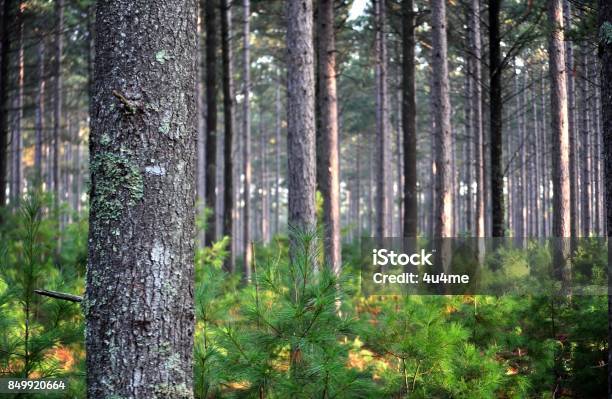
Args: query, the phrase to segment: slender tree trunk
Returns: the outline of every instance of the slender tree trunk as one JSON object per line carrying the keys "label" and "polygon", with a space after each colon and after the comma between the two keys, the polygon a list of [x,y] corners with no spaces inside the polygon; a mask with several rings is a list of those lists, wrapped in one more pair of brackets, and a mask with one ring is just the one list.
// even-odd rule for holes
{"label": "slender tree trunk", "polygon": [[471,96],[472,112],[471,114],[473,119],[471,125],[474,138],[474,162],[476,166],[475,174],[476,182],[475,231],[475,237],[485,237],[485,201],[484,144],[484,139],[482,115],[482,78],[481,55],[480,3],[480,0],[471,0],[470,5],[470,16],[469,20],[470,32],[469,38],[472,61],[472,92]]}
{"label": "slender tree trunk", "polygon": [[320,151],[324,167],[321,171],[321,179],[319,185],[323,199],[323,215],[325,234],[325,258],[327,266],[336,274],[340,274],[341,262],[340,218],[339,167],[338,140],[338,121],[336,83],[336,53],[334,19],[334,0],[318,0],[318,61],[319,99],[321,147],[318,151]]}
{"label": "slender tree trunk", "polygon": [[446,5],[445,0],[432,0],[432,48],[433,82],[432,92],[433,112],[435,123],[434,137],[436,142],[436,192],[435,225],[434,238],[451,237],[453,230],[453,207],[451,157],[452,137],[450,117],[451,110],[450,105],[448,68],[447,59],[446,14]]}
{"label": "slender tree trunk", "polygon": [[18,12],[16,20],[16,34],[18,42],[17,65],[16,64],[17,76],[17,92],[14,98],[14,114],[12,138],[11,144],[12,176],[12,185],[11,189],[12,203],[15,207],[19,205],[21,195],[22,177],[22,154],[23,140],[22,133],[23,111],[24,81],[24,14],[25,3],[20,1],[18,7]]}
{"label": "slender tree trunk", "polygon": [[403,143],[404,162],[403,169],[404,178],[403,207],[404,212],[403,221],[403,237],[416,237],[418,233],[417,216],[418,218],[417,201],[417,144],[416,121],[416,91],[415,68],[415,13],[412,0],[405,0],[402,4],[403,30],[402,89],[402,111]]}
{"label": "slender tree trunk", "polygon": [[503,237],[505,228],[504,217],[503,178],[502,153],[502,125],[503,113],[502,90],[502,72],[500,44],[500,14],[501,0],[489,0],[489,43],[490,105],[491,146],[490,150],[491,174],[490,178],[491,184],[492,232],[493,237]]}
{"label": "slender tree trunk", "polygon": [[554,246],[554,265],[566,289],[568,268],[567,260],[570,248],[566,238],[571,237],[570,220],[571,220],[570,205],[569,135],[568,122],[567,82],[564,41],[562,0],[548,0],[548,16],[551,29],[549,40],[549,69],[551,85],[552,169],[553,193],[553,236],[561,239]]}
{"label": "slender tree trunk", "polygon": [[55,52],[54,73],[55,77],[54,98],[53,153],[53,176],[54,210],[58,218],[59,216],[60,190],[60,167],[59,163],[60,141],[61,138],[60,131],[62,123],[62,94],[63,86],[61,68],[63,48],[64,12],[64,0],[56,0],[55,6],[56,14],[55,47]]}
{"label": "slender tree trunk", "polygon": [[466,186],[464,218],[465,222],[465,230],[469,235],[473,234],[473,217],[472,213],[473,209],[472,202],[472,184],[473,180],[472,171],[472,118],[472,103],[471,99],[472,93],[472,60],[468,57],[465,63],[465,82],[464,129],[465,137],[463,141],[463,145],[464,151],[463,155],[464,173],[463,180]]}
{"label": "slender tree trunk", "polygon": [[206,36],[205,40],[206,56],[206,105],[207,109],[206,120],[206,156],[205,165],[206,169],[205,182],[205,203],[209,213],[207,218],[205,236],[205,245],[211,245],[216,237],[216,220],[217,208],[216,204],[217,172],[217,61],[217,25],[216,0],[207,0],[205,3],[205,26]]}
{"label": "slender tree trunk", "polygon": [[275,228],[274,227],[275,234],[279,234],[280,228],[280,193],[281,171],[281,110],[280,87],[280,82],[277,82],[275,90],[275,191],[274,195],[275,207],[275,218],[274,222]]}
{"label": "slender tree trunk", "polygon": [[259,147],[260,169],[260,176],[261,208],[260,214],[261,220],[260,227],[261,225],[261,239],[264,244],[269,244],[269,231],[270,227],[269,218],[268,192],[267,175],[267,170],[266,147],[267,143],[266,136],[266,128],[264,124],[264,113],[263,108],[260,104],[259,111],[259,133],[260,143]]}
{"label": "slender tree trunk", "polygon": [[582,236],[587,237],[591,234],[591,208],[590,204],[592,192],[591,191],[591,167],[590,163],[589,134],[591,127],[589,103],[587,87],[588,82],[591,78],[591,74],[588,61],[587,52],[588,51],[585,47],[580,54],[580,62],[581,78],[577,80],[579,96],[579,112],[580,148],[581,172],[580,176],[581,186],[580,200],[581,208],[581,228]]}
{"label": "slender tree trunk", "polygon": [[[609,1],[603,0],[599,0],[598,32],[608,32],[600,36],[599,51],[601,70],[599,78],[601,87],[602,125],[602,132],[604,151],[605,201],[607,205],[606,212],[606,234],[608,238],[608,287],[612,287],[612,247],[610,237],[612,237],[612,195],[612,38],[610,34],[610,24],[612,24],[612,5]],[[608,398],[612,398],[612,294],[609,289],[608,296]]]}
{"label": "slender tree trunk", "polygon": [[75,134],[75,141],[73,146],[72,183],[72,202],[73,209],[76,213],[78,215],[80,211],[80,207],[81,201],[80,202],[81,190],[81,146],[79,134],[80,129],[78,125]]}
{"label": "slender tree trunk", "polygon": [[390,206],[389,189],[390,185],[389,172],[390,161],[389,152],[389,143],[387,105],[387,76],[385,18],[385,4],[384,0],[374,0],[375,34],[375,43],[376,63],[375,68],[376,90],[376,135],[377,133],[376,149],[376,236],[380,238],[389,235],[389,219]]}
{"label": "slender tree trunk", "polygon": [[250,201],[251,179],[251,163],[250,159],[251,145],[250,95],[250,35],[250,0],[243,0],[243,83],[243,158],[244,180],[244,208],[243,229],[244,261],[244,275],[247,281],[251,281],[251,270],[252,254],[250,228],[250,209],[251,205]]}
{"label": "slender tree trunk", "polygon": [[45,89],[46,82],[44,65],[45,63],[45,43],[42,35],[39,39],[38,52],[38,63],[37,67],[38,73],[38,78],[35,102],[35,153],[34,158],[35,180],[35,184],[39,189],[42,185],[42,151],[43,141],[44,119]]}
{"label": "slender tree trunk", "polygon": [[314,68],[312,31],[313,25],[312,0],[288,0],[287,5],[287,65],[288,69],[287,78],[287,124],[288,158],[288,199],[289,225],[296,229],[307,230],[314,228],[316,223],[315,208],[316,170],[315,147],[314,82]]}
{"label": "slender tree trunk", "polygon": [[[577,199],[578,181],[578,176],[576,164],[576,153],[577,145],[575,123],[575,95],[574,64],[574,55],[572,42],[566,38],[564,45],[565,57],[565,64],[567,92],[568,121],[569,147],[568,146],[569,153],[570,205],[570,233],[573,238],[578,236],[578,203]],[[571,28],[571,6],[569,0],[563,0],[563,21],[564,31],[570,32]]]}
{"label": "slender tree trunk", "polygon": [[[8,94],[9,88],[9,64],[10,60],[9,55],[11,51],[11,42],[10,38],[11,26],[11,10],[14,3],[12,0],[3,0],[2,9],[2,16],[0,28],[0,43],[1,47],[0,51],[0,208],[6,205],[7,172],[8,144],[8,118],[9,98]],[[0,215],[0,222],[3,221]]]}
{"label": "slender tree trunk", "polygon": [[531,97],[532,101],[533,123],[533,142],[534,156],[533,154],[534,173],[533,180],[534,178],[535,205],[534,212],[535,236],[540,237],[545,235],[545,233],[541,227],[542,226],[541,219],[541,194],[540,196],[541,182],[540,155],[540,132],[538,114],[537,95],[535,86],[532,86],[532,92]]}
{"label": "slender tree trunk", "polygon": [[[206,109],[205,92],[203,83],[206,78],[206,71],[203,64],[203,59],[204,49],[202,46],[202,34],[205,21],[205,9],[204,0],[198,0],[198,8],[199,22],[197,28],[197,75],[196,85],[197,117],[197,142],[196,183],[197,199],[198,203],[197,212],[198,217],[203,217],[206,204],[205,191],[206,177],[206,168],[205,164],[206,158],[206,122],[205,124]],[[205,231],[198,231],[198,237],[199,245],[203,246],[205,242]]]}
{"label": "slender tree trunk", "polygon": [[87,289],[84,306],[87,321],[86,336],[88,398],[128,397],[133,398],[193,398],[192,385],[194,317],[193,284],[195,197],[196,115],[195,83],[196,75],[196,2],[183,0],[172,1],[152,0],[135,2],[131,0],[115,0],[97,2],[95,79],[91,125],[91,200]]}
{"label": "slender tree trunk", "polygon": [[540,157],[541,161],[543,196],[542,216],[543,222],[544,236],[549,236],[551,231],[549,214],[550,208],[550,192],[549,165],[547,161],[550,153],[550,146],[548,138],[549,132],[548,128],[546,99],[545,80],[543,72],[540,77],[541,87],[541,136],[541,148],[542,156]]}
{"label": "slender tree trunk", "polygon": [[[222,0],[220,5],[221,11],[222,53],[223,74],[224,118],[224,195],[223,235],[229,237],[233,242],[233,206],[234,202],[233,179],[233,137],[234,117],[233,113],[234,105],[232,67],[231,26],[231,12],[229,0]],[[225,269],[230,272],[235,272],[235,254],[233,250],[233,244],[230,244],[230,255],[225,263]]]}

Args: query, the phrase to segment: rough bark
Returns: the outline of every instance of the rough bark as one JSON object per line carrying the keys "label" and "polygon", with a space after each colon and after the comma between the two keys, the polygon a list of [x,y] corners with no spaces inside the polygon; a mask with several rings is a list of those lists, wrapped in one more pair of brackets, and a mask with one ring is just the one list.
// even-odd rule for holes
{"label": "rough bark", "polygon": [[216,229],[215,216],[217,212],[216,202],[217,176],[217,72],[217,25],[216,0],[207,0],[205,3],[205,47],[206,55],[205,59],[206,69],[206,105],[207,109],[206,118],[205,181],[205,205],[209,212],[206,221],[205,244],[210,246],[216,237]]}
{"label": "rough bark", "polygon": [[403,221],[403,237],[416,237],[418,232],[417,219],[418,215],[417,206],[417,146],[416,123],[416,92],[415,69],[415,13],[412,0],[405,0],[402,4],[403,31],[402,64],[402,108],[403,146],[404,159],[403,172],[404,176],[403,207],[404,212]]}
{"label": "rough bark", "polygon": [[63,49],[64,11],[64,0],[57,0],[55,5],[56,17],[55,42],[54,83],[54,106],[53,129],[53,176],[54,208],[57,215],[59,216],[60,188],[60,167],[59,163],[60,141],[61,138],[60,131],[62,123],[62,107],[63,95],[62,97],[63,82],[61,68]]}
{"label": "rough bark", "polygon": [[288,220],[291,227],[296,229],[307,230],[312,229],[316,224],[315,209],[315,188],[316,180],[314,99],[314,70],[312,30],[313,26],[312,0],[288,0],[287,5],[287,120],[288,162]]}
{"label": "rough bark", "polygon": [[251,167],[251,162],[250,158],[251,146],[250,94],[250,45],[249,41],[250,37],[250,0],[243,0],[243,101],[243,127],[243,158],[244,180],[244,215],[243,222],[244,270],[244,275],[248,282],[251,280],[251,272],[252,252],[250,232],[250,213]]}
{"label": "rough bark", "polygon": [[567,86],[563,26],[562,0],[551,0],[548,4],[549,21],[552,28],[549,40],[549,67],[551,83],[551,115],[553,162],[552,172],[553,176],[553,236],[558,237],[570,237],[570,187],[569,164],[569,144]]}
{"label": "rough bark", "polygon": [[192,398],[192,360],[194,325],[193,284],[195,197],[196,101],[195,96],[196,58],[196,3],[191,0],[114,0],[97,2],[96,27],[96,62],[91,114],[90,159],[91,187],[89,250],[86,297],[83,304],[86,317],[87,389],[89,398]]}
{"label": "rough bark", "polygon": [[504,213],[503,180],[502,151],[502,125],[503,113],[502,90],[502,66],[500,44],[500,12],[501,0],[489,0],[489,72],[490,84],[489,88],[490,106],[490,166],[491,212],[492,234],[493,237],[503,237],[505,232]]}
{"label": "rough bark", "polygon": [[320,141],[322,145],[319,149],[324,167],[321,171],[321,179],[319,185],[323,199],[323,215],[325,234],[324,238],[325,256],[326,264],[334,273],[339,274],[341,265],[339,172],[338,135],[338,121],[336,79],[336,54],[334,20],[334,0],[318,0],[318,64],[320,127]]}
{"label": "rough bark", "polygon": [[433,80],[432,95],[433,113],[435,120],[434,140],[436,141],[436,158],[435,162],[436,174],[436,197],[434,238],[452,237],[453,225],[452,171],[451,166],[451,153],[452,139],[451,135],[449,83],[447,53],[446,18],[446,7],[445,0],[432,0],[432,50]]}
{"label": "rough bark", "polygon": [[[222,52],[223,81],[224,133],[224,194],[223,235],[232,238],[233,236],[233,206],[234,202],[233,177],[233,139],[234,117],[233,112],[234,108],[232,60],[231,33],[231,12],[229,0],[221,0],[220,6],[221,12]],[[230,243],[230,254],[225,263],[226,271],[235,272],[235,254]]]}

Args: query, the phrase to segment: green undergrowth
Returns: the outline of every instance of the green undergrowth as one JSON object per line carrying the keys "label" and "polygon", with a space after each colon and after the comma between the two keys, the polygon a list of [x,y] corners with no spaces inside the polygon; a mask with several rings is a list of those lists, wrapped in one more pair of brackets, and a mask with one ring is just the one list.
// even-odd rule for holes
{"label": "green undergrowth", "polygon": [[[228,274],[223,268],[229,242],[227,238],[197,251],[195,291],[197,322],[194,346],[194,391],[197,398],[549,398],[554,390],[560,398],[594,398],[606,396],[607,305],[605,296],[437,296],[363,296],[359,282],[361,249],[358,243],[343,245],[343,273],[336,277],[322,261],[319,234],[295,232],[291,251],[287,236],[275,236],[269,245],[255,245],[252,281],[246,284],[240,273]],[[69,383],[70,391],[56,397],[85,398],[83,317],[78,304],[39,297],[32,290],[41,288],[77,294],[83,293],[87,246],[87,222],[73,214],[58,237],[56,217],[47,198],[32,198],[23,202],[20,211],[4,212],[5,222],[0,232],[0,373],[2,377],[64,377]],[[585,281],[605,281],[605,249],[599,240],[585,240],[576,248],[573,266]],[[523,250],[500,251],[494,261],[507,270],[521,269],[524,262],[549,262],[548,249],[529,245]],[[236,270],[243,270],[239,259]]]}

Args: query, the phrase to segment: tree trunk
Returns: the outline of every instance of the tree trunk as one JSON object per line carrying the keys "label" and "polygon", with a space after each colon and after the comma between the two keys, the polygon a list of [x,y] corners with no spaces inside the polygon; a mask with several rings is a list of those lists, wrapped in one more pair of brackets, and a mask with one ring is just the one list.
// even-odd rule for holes
{"label": "tree trunk", "polygon": [[[565,40],[564,46],[565,56],[565,70],[567,90],[568,125],[569,145],[568,149],[569,153],[570,213],[570,227],[571,237],[578,237],[578,220],[577,183],[578,176],[576,164],[576,153],[577,145],[575,124],[574,120],[575,112],[575,94],[574,63],[574,55],[572,42],[569,40]],[[571,6],[569,0],[563,0],[563,21],[564,31],[570,32],[571,28]]]}
{"label": "tree trunk", "polygon": [[452,171],[451,166],[451,155],[452,137],[450,115],[451,111],[450,104],[447,56],[446,17],[446,7],[445,0],[432,0],[432,48],[433,82],[432,92],[433,106],[433,113],[435,120],[434,138],[436,142],[436,159],[435,163],[436,173],[436,192],[435,225],[434,238],[452,237],[453,225]]}
{"label": "tree trunk", "polygon": [[491,170],[490,171],[491,190],[492,226],[492,233],[493,237],[503,237],[505,228],[504,221],[503,173],[502,158],[502,123],[503,113],[502,90],[502,66],[500,46],[500,12],[501,0],[489,0],[489,46],[490,100],[490,138],[491,142],[490,153]]}
{"label": "tree trunk", "polygon": [[10,33],[11,29],[11,10],[14,3],[12,0],[3,0],[2,15],[0,30],[0,42],[1,46],[0,61],[0,208],[6,205],[7,168],[8,148],[8,110],[9,106],[8,102],[9,98],[8,94],[9,88],[9,64],[10,60],[9,56],[11,49]]}
{"label": "tree trunk", "polygon": [[553,236],[558,237],[570,237],[570,187],[569,164],[569,146],[567,87],[563,27],[562,0],[551,0],[548,7],[549,19],[553,29],[549,41],[549,64],[551,83],[551,120],[553,144],[553,169]]}
{"label": "tree trunk", "polygon": [[418,218],[417,201],[417,144],[416,121],[416,92],[415,69],[415,13],[412,0],[406,0],[402,3],[403,31],[402,87],[402,111],[403,143],[404,163],[403,168],[404,180],[403,237],[416,237],[418,233],[417,216]]}
{"label": "tree trunk", "polygon": [[243,223],[244,267],[244,275],[247,281],[251,281],[251,270],[252,254],[250,230],[250,212],[251,164],[250,158],[251,146],[251,132],[250,109],[250,45],[249,41],[250,37],[250,26],[249,22],[250,14],[250,0],[243,0],[243,6],[244,10],[243,19],[243,100],[243,151],[244,185],[244,214]]}
{"label": "tree trunk", "polygon": [[[224,195],[223,234],[233,240],[233,205],[234,201],[233,180],[233,135],[234,117],[233,113],[234,105],[232,67],[231,24],[231,12],[229,0],[222,0],[220,5],[221,11],[222,53],[223,74],[224,118]],[[230,272],[235,272],[235,254],[231,243],[229,244],[230,253],[225,263],[225,269]]]}
{"label": "tree trunk", "polygon": [[259,111],[259,133],[260,143],[259,147],[260,169],[260,176],[261,208],[260,214],[261,218],[261,239],[263,244],[267,245],[270,239],[269,232],[270,232],[269,215],[269,203],[267,177],[267,169],[266,148],[267,144],[266,135],[266,128],[264,124],[264,113],[263,108],[260,104]]}
{"label": "tree trunk", "polygon": [[389,140],[387,114],[387,77],[385,17],[385,4],[384,0],[373,0],[375,13],[375,41],[376,63],[375,69],[376,89],[376,168],[376,236],[380,238],[389,235],[389,219],[390,206],[389,189],[390,185],[389,172],[390,163],[389,150]]}
{"label": "tree trunk", "polygon": [[37,67],[38,71],[38,82],[35,101],[35,153],[34,158],[35,180],[35,184],[38,188],[42,187],[42,149],[43,141],[44,119],[45,89],[46,82],[44,65],[45,61],[45,43],[42,35],[39,39],[38,52],[38,63]]}
{"label": "tree trunk", "polygon": [[581,232],[583,237],[588,237],[591,232],[591,208],[590,203],[592,195],[591,186],[591,165],[589,142],[589,135],[591,128],[589,101],[587,87],[588,82],[591,78],[591,73],[587,55],[588,50],[583,48],[580,55],[580,68],[581,78],[577,80],[579,96],[579,106],[580,154],[581,165],[580,168],[581,193],[580,197],[581,211]]}
{"label": "tree trunk", "polygon": [[22,171],[22,164],[21,160],[22,156],[23,139],[22,134],[23,108],[24,84],[24,13],[25,3],[21,0],[18,5],[18,13],[16,19],[16,34],[18,42],[17,65],[16,64],[17,78],[17,92],[14,98],[14,114],[11,145],[12,175],[11,199],[12,205],[17,206],[19,205],[21,195]]}
{"label": "tree trunk", "polygon": [[84,306],[87,321],[86,336],[88,398],[124,397],[137,398],[192,398],[192,360],[194,325],[193,284],[195,197],[196,101],[195,96],[196,61],[196,2],[152,0],[145,1],[115,0],[98,2],[96,20],[96,63],[91,125],[91,200],[87,289]]}
{"label": "tree trunk", "polygon": [[217,173],[217,72],[216,64],[217,52],[217,35],[216,14],[215,10],[216,0],[207,0],[205,3],[205,16],[204,20],[206,33],[205,44],[206,56],[205,60],[206,66],[206,105],[207,109],[206,120],[206,156],[205,165],[206,169],[205,180],[205,203],[208,213],[206,220],[205,245],[211,245],[216,237],[216,221],[215,216],[217,212],[216,203]]}
{"label": "tree trunk", "polygon": [[287,5],[287,65],[288,69],[287,78],[287,124],[288,158],[288,220],[291,227],[302,230],[312,230],[316,225],[315,207],[316,164],[315,153],[314,87],[313,41],[312,32],[313,23],[312,0],[288,0]]}
{"label": "tree trunk", "polygon": [[[198,1],[198,8],[199,22],[197,28],[197,69],[196,91],[197,111],[197,152],[196,171],[197,212],[198,217],[203,217],[205,210],[205,196],[206,168],[205,166],[206,156],[205,152],[206,148],[206,125],[205,121],[206,111],[206,105],[204,85],[206,71],[203,65],[203,60],[202,33],[205,21],[205,8],[203,0]],[[205,231],[198,231],[198,237],[199,245],[203,246],[205,242]]]}
{"label": "tree trunk", "polygon": [[472,61],[472,89],[471,98],[472,110],[471,114],[473,119],[471,125],[474,138],[474,162],[476,166],[475,174],[476,182],[475,229],[475,237],[485,237],[485,192],[484,187],[485,183],[484,164],[484,142],[482,112],[482,86],[481,45],[480,12],[480,0],[471,0],[469,24],[470,28],[469,37]]}
{"label": "tree trunk", "polygon": [[336,274],[340,274],[341,262],[339,172],[338,137],[338,120],[336,86],[336,54],[334,20],[334,0],[318,0],[318,62],[320,129],[320,141],[322,145],[319,149],[324,167],[321,171],[321,179],[319,185],[323,199],[323,215],[325,234],[324,240],[326,265]]}
{"label": "tree trunk", "polygon": [[[612,234],[612,191],[612,36],[610,33],[610,29],[612,22],[612,5],[609,1],[603,0],[599,0],[598,31],[601,32],[599,47],[599,53],[601,69],[601,75],[599,76],[601,88],[602,126],[602,133],[604,149],[605,189],[605,201],[607,205],[606,216],[606,234],[608,238],[608,286],[612,288],[612,247],[610,238]],[[609,290],[608,295],[608,398],[612,398],[612,294]]]}
{"label": "tree trunk", "polygon": [[472,76],[471,78],[473,60],[468,57],[465,63],[465,89],[464,112],[464,134],[463,146],[464,150],[463,155],[464,173],[463,180],[466,186],[465,201],[464,200],[465,209],[464,211],[465,231],[470,236],[473,232],[472,224],[473,220],[472,212],[473,208],[472,203],[472,184],[473,180],[472,171],[472,122],[472,103],[471,99],[472,93]]}
{"label": "tree trunk", "polygon": [[63,88],[61,68],[63,50],[64,10],[64,0],[56,0],[56,13],[55,48],[55,52],[54,73],[55,77],[54,98],[53,153],[53,175],[54,209],[58,218],[59,216],[60,190],[60,167],[59,162],[60,140],[60,132],[62,121],[62,92]]}
{"label": "tree trunk", "polygon": [[280,82],[277,81],[275,91],[275,191],[274,195],[275,207],[274,223],[275,227],[274,230],[275,234],[279,234],[280,224],[280,191],[281,171],[280,173],[281,165],[281,149],[280,145],[281,139],[281,110],[280,87]]}

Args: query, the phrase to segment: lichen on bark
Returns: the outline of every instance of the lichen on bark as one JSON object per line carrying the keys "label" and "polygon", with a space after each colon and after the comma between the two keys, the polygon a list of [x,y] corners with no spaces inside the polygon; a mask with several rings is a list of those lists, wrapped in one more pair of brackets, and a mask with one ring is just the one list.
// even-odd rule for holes
{"label": "lichen on bark", "polygon": [[92,210],[95,211],[99,218],[103,220],[114,220],[118,218],[126,205],[130,206],[134,204],[144,196],[144,187],[142,175],[137,165],[131,161],[126,155],[122,155],[106,152],[96,155],[91,163],[92,172],[98,177],[92,193]]}

